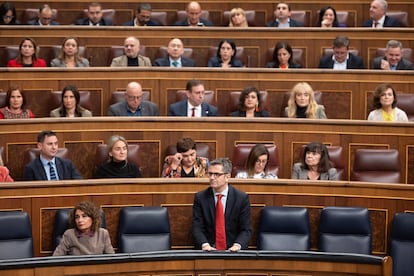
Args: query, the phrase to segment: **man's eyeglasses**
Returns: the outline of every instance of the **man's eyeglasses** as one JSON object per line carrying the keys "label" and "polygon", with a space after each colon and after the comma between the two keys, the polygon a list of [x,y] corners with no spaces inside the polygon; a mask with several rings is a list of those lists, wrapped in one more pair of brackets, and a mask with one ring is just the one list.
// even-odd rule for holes
{"label": "man's eyeglasses", "polygon": [[209,172],[207,173],[209,177],[212,177],[213,175],[213,178],[217,178],[220,177],[226,173],[217,173]]}
{"label": "man's eyeglasses", "polygon": [[143,97],[141,96],[127,96],[128,98],[128,100],[139,100]]}

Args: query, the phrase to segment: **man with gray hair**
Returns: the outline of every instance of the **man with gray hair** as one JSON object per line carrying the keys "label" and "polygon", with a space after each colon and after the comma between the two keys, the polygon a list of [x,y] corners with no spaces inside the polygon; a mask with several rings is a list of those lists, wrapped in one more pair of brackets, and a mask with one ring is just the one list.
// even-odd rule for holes
{"label": "man with gray hair", "polygon": [[373,60],[372,65],[372,69],[391,70],[414,70],[413,64],[409,60],[402,58],[402,42],[395,40],[389,40],[386,46],[385,57],[378,57]]}
{"label": "man with gray hair", "polygon": [[139,4],[135,12],[135,16],[133,20],[124,23],[123,25],[126,26],[137,26],[135,27],[142,26],[159,26],[163,25],[159,22],[151,18],[152,10],[152,6],[148,3],[143,3]]}
{"label": "man with gray hair", "polygon": [[210,183],[210,187],[195,194],[193,207],[192,226],[192,232],[196,248],[206,251],[221,250],[228,250],[232,252],[236,252],[242,249],[247,249],[251,234],[251,214],[249,198],[247,194],[238,190],[227,183],[231,176],[232,166],[231,161],[227,158],[219,158],[209,163],[208,172]]}
{"label": "man with gray hair", "polygon": [[388,9],[388,4],[386,0],[373,0],[370,5],[369,13],[370,17],[370,19],[363,22],[362,27],[380,28],[387,27],[400,27],[400,22],[397,20],[393,18],[386,15],[387,7]]}
{"label": "man with gray hair", "polygon": [[124,55],[117,57],[112,60],[111,67],[118,67],[137,66],[146,67],[152,66],[151,62],[149,58],[141,55],[139,54],[140,48],[140,40],[135,37],[127,37],[124,41]]}

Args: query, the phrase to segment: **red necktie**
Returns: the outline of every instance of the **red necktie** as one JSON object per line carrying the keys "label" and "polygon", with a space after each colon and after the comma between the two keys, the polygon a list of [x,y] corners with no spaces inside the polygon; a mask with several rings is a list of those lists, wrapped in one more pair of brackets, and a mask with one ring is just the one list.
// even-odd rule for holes
{"label": "red necktie", "polygon": [[194,117],[195,117],[195,107],[192,108],[192,112],[191,116]]}
{"label": "red necktie", "polygon": [[374,28],[377,28],[379,23],[376,21],[374,23]]}
{"label": "red necktie", "polygon": [[225,228],[224,211],[221,199],[223,195],[218,193],[217,198],[218,196],[216,207],[216,249],[219,250],[226,250],[226,237]]}

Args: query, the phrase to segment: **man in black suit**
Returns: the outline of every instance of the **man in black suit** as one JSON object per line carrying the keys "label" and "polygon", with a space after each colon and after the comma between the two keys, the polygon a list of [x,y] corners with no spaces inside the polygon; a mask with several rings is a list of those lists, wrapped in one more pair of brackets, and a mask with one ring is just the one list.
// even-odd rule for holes
{"label": "man in black suit", "polygon": [[333,44],[333,54],[323,56],[320,60],[319,68],[327,68],[340,70],[347,69],[364,69],[363,59],[360,57],[353,54],[349,52],[349,46],[350,42],[348,38],[349,37],[339,36],[334,39]]}
{"label": "man in black suit", "polygon": [[369,13],[370,15],[370,19],[363,22],[362,27],[380,28],[387,27],[400,27],[400,22],[397,20],[393,18],[386,15],[387,7],[388,9],[388,4],[386,0],[373,0],[370,5]]}
{"label": "man in black suit", "polygon": [[192,27],[213,26],[214,24],[208,20],[200,18],[202,12],[200,4],[198,2],[192,1],[187,5],[186,10],[187,14],[187,18],[184,19],[180,21],[176,21],[174,25],[179,26],[187,26]]}
{"label": "man in black suit", "polygon": [[30,25],[45,26],[60,25],[58,22],[52,19],[53,12],[49,5],[45,4],[40,7],[39,12],[38,18],[33,20],[28,21],[27,24]]}
{"label": "man in black suit", "polygon": [[123,25],[126,26],[159,26],[163,25],[159,22],[151,18],[152,8],[150,4],[146,3],[142,3],[140,4],[139,4],[135,12],[135,18],[132,20],[124,23]]}
{"label": "man in black suit", "polygon": [[202,82],[198,80],[189,80],[186,86],[186,90],[187,99],[171,104],[169,108],[169,116],[179,116],[196,117],[213,116],[217,116],[218,112],[217,108],[209,104],[204,102],[204,96],[205,91],[204,86]]}
{"label": "man in black suit", "polygon": [[39,133],[37,141],[38,142],[37,146],[40,151],[40,156],[33,160],[24,167],[24,180],[30,181],[39,180],[47,181],[48,180],[60,180],[81,179],[83,178],[70,160],[60,158],[56,156],[58,149],[58,140],[55,132],[49,130],[45,130]]}
{"label": "man in black suit", "polygon": [[224,208],[225,242],[225,249],[231,251],[238,251],[242,249],[247,249],[251,234],[251,214],[249,198],[247,194],[239,190],[228,184],[231,174],[232,167],[230,159],[220,158],[209,163],[208,172],[210,183],[210,187],[195,194],[193,207],[192,224],[192,232],[196,248],[208,251],[216,250],[216,208],[219,194],[221,194],[221,202]]}
{"label": "man in black suit", "polygon": [[184,47],[183,43],[180,39],[176,38],[173,38],[169,43],[167,49],[168,54],[166,57],[160,58],[155,60],[154,65],[154,66],[173,67],[196,67],[196,62],[192,59],[186,58],[182,56],[184,52]]}
{"label": "man in black suit", "polygon": [[291,9],[289,4],[285,2],[279,2],[277,6],[275,11],[274,12],[275,20],[272,21],[265,24],[268,27],[289,28],[290,27],[303,27],[304,25],[300,22],[294,20],[290,18],[291,14]]}
{"label": "man in black suit", "polygon": [[110,20],[103,18],[102,7],[100,3],[99,3],[94,2],[89,4],[87,13],[88,17],[88,18],[81,19],[77,20],[75,24],[78,25],[100,26],[111,26],[114,24]]}
{"label": "man in black suit", "polygon": [[395,40],[391,40],[387,42],[385,56],[383,57],[378,57],[373,60],[372,65],[372,69],[391,70],[414,70],[413,64],[409,60],[402,58],[402,42]]}

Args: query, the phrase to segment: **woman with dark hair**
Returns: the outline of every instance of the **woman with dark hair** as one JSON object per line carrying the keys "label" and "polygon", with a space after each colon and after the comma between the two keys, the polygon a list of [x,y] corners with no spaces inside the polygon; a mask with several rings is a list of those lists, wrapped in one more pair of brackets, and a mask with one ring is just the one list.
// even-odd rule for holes
{"label": "woman with dark hair", "polygon": [[72,228],[65,231],[59,244],[53,253],[53,256],[76,255],[115,254],[114,250],[112,246],[109,234],[107,230],[101,227],[101,210],[98,208],[91,202],[81,202],[75,206],[73,210],[70,212],[69,221]]}
{"label": "woman with dark hair", "polygon": [[235,67],[244,67],[243,63],[239,60],[235,58],[236,52],[236,46],[235,42],[231,39],[225,39],[220,41],[217,52],[216,56],[211,58],[210,59],[208,63],[208,67],[220,67],[224,68]]}
{"label": "woman with dark hair", "polygon": [[15,6],[11,3],[9,2],[5,2],[0,5],[0,17],[1,15],[0,25],[20,25],[20,23],[17,19]]}
{"label": "woman with dark hair", "polygon": [[9,60],[7,66],[8,67],[45,67],[47,66],[45,60],[42,59],[37,57],[37,45],[34,39],[27,37],[26,37],[21,40],[19,47],[19,51],[16,59]]}
{"label": "woman with dark hair", "polygon": [[325,6],[320,10],[319,15],[318,27],[326,28],[337,27],[339,26],[337,18],[336,10],[333,7],[329,6]]}
{"label": "woman with dark hair", "polygon": [[293,59],[293,51],[291,45],[287,42],[281,41],[283,42],[278,42],[275,46],[273,53],[272,61],[268,63],[266,67],[269,68],[278,68],[282,69],[293,68],[301,68],[301,65],[294,62]]}
{"label": "woman with dark hair", "polygon": [[108,140],[107,145],[108,161],[100,165],[96,170],[94,174],[93,178],[135,178],[142,177],[141,173],[138,167],[134,164],[128,162],[128,144],[127,140],[123,137],[119,135],[112,135]]}
{"label": "woman with dark hair", "polygon": [[233,112],[232,112],[231,116],[236,117],[269,117],[269,112],[262,108],[262,103],[260,93],[256,87],[246,87],[241,93],[239,99],[238,110]]}
{"label": "woman with dark hair", "polygon": [[329,155],[328,151],[325,145],[319,142],[312,142],[305,146],[302,158],[301,157],[302,161],[294,164],[292,172],[292,179],[323,180],[339,180],[339,175],[338,177],[337,171],[332,165]]}
{"label": "woman with dark hair", "polygon": [[52,67],[89,67],[89,61],[79,55],[79,42],[77,38],[73,37],[66,37],[63,41],[61,51],[58,58],[52,59],[51,64]]}
{"label": "woman with dark hair", "polygon": [[61,106],[55,109],[50,112],[50,117],[91,117],[92,113],[88,110],[80,106],[80,95],[76,86],[70,85],[64,87],[62,91],[61,98]]}
{"label": "woman with dark hair", "polygon": [[379,121],[402,121],[407,122],[408,120],[407,114],[402,110],[396,107],[397,101],[397,96],[394,89],[391,84],[381,84],[376,87],[374,92],[373,99],[373,105],[375,109],[369,113],[368,120]]}
{"label": "woman with dark hair", "polygon": [[256,144],[250,151],[248,158],[246,162],[246,166],[245,171],[239,172],[236,176],[236,178],[255,178],[274,179],[278,177],[272,173],[268,173],[269,153],[265,145],[261,144]]}
{"label": "woman with dark hair", "polygon": [[15,86],[11,86],[8,90],[6,96],[5,103],[5,107],[0,109],[0,119],[14,119],[31,118],[35,117],[31,110],[25,108],[26,104],[26,100],[24,95],[19,87]]}

